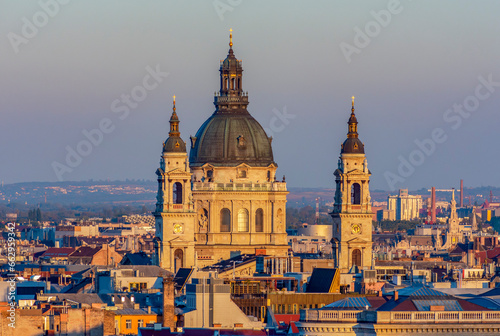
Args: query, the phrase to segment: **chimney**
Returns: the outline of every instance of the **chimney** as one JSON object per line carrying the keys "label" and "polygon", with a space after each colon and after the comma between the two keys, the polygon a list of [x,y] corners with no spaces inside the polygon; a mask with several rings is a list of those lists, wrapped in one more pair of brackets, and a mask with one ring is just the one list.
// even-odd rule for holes
{"label": "chimney", "polygon": [[436,222],[436,196],[435,187],[432,187],[431,190],[431,220],[432,224],[435,224]]}
{"label": "chimney", "polygon": [[394,301],[397,301],[399,299],[399,295],[398,291],[394,291]]}
{"label": "chimney", "polygon": [[162,282],[163,286],[163,327],[170,328],[171,332],[175,330],[176,323],[175,318],[175,309],[174,298],[175,298],[173,277],[164,277]]}
{"label": "chimney", "polygon": [[460,182],[460,207],[463,207],[464,206],[463,201],[464,194],[463,185],[463,179],[461,179]]}

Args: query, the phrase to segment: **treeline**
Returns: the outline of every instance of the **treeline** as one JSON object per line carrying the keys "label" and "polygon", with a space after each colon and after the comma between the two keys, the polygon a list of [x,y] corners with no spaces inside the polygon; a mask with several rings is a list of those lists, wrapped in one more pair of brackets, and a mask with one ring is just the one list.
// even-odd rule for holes
{"label": "treeline", "polygon": [[418,224],[421,224],[421,221],[417,220],[412,221],[400,220],[393,221],[387,220],[386,220],[378,222],[374,221],[373,223],[373,227],[379,227],[383,231],[403,231],[414,230]]}

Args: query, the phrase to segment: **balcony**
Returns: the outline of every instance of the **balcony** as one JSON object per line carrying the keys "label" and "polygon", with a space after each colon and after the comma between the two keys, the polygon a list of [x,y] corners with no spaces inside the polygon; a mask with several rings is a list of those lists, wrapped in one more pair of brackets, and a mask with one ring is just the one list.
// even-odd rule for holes
{"label": "balcony", "polygon": [[279,191],[287,191],[286,186],[286,182],[277,182],[255,183],[227,183],[205,182],[194,182],[192,190],[195,191],[247,191],[256,192]]}
{"label": "balcony", "polygon": [[407,324],[454,323],[500,323],[500,312],[494,311],[429,311],[407,312],[372,311],[370,310],[338,310],[304,309],[300,311],[300,322],[326,322],[349,323],[357,323],[361,322],[370,323],[403,323]]}

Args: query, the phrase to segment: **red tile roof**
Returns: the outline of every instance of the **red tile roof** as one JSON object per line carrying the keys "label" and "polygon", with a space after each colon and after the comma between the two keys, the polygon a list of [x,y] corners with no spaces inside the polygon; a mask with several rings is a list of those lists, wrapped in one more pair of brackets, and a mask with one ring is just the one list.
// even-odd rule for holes
{"label": "red tile roof", "polygon": [[40,256],[43,257],[67,257],[76,250],[75,249],[75,248],[68,247],[58,248],[52,247],[48,249]]}

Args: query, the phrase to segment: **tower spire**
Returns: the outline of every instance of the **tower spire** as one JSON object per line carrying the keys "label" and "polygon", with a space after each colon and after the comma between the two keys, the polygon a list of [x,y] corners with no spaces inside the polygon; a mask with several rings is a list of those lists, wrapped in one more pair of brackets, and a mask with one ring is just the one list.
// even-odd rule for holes
{"label": "tower spire", "polygon": [[178,137],[180,136],[179,127],[179,119],[176,113],[176,97],[174,94],[173,99],[173,106],[172,110],[173,110],[171,117],[169,121],[170,125],[170,128],[169,137]]}
{"label": "tower spire", "polygon": [[357,119],[355,115],[354,101],[355,97],[353,95],[352,98],[352,103],[351,114],[348,123],[348,132],[347,137],[350,138],[358,138],[357,127],[357,123],[358,125]]}
{"label": "tower spire", "polygon": [[232,38],[232,31],[233,31],[231,27],[229,31],[230,31],[230,40],[229,44],[231,50],[233,45]]}

